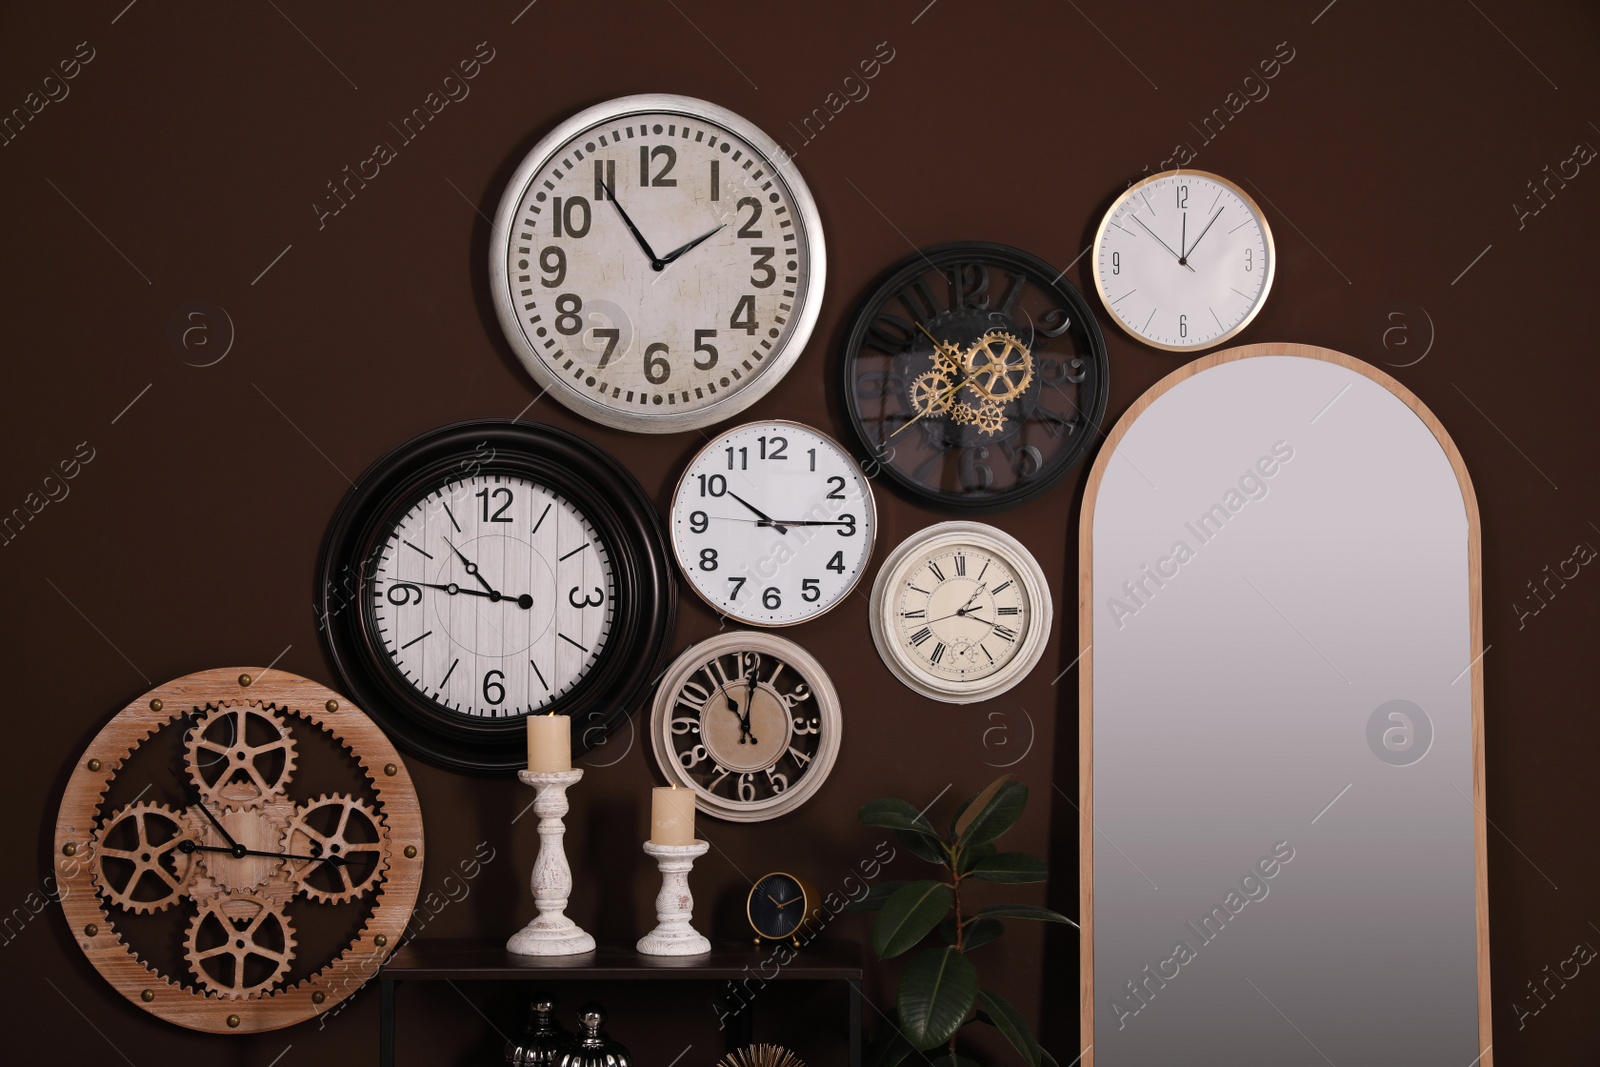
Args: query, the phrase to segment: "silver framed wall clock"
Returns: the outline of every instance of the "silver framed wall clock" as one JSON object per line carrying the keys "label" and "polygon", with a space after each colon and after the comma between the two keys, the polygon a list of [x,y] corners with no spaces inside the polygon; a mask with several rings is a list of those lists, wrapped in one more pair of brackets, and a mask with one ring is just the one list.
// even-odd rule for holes
{"label": "silver framed wall clock", "polygon": [[870,619],[873,639],[887,667],[903,684],[925,697],[951,703],[971,703],[996,697],[1021,681],[1041,659],[1053,621],[1053,603],[1043,571],[1031,553],[1017,539],[989,525],[963,520],[932,525],[907,539],[885,560],[872,589]]}
{"label": "silver framed wall clock", "polygon": [[773,388],[798,358],[815,325],[827,269],[819,215],[810,192],[785,152],[756,126],[725,108],[686,96],[651,94],[621,98],[584,110],[559,125],[524,158],[505,191],[494,222],[490,266],[493,301],[506,337],[531,376],[565,406],[599,423],[631,431],[666,433],[708,426],[743,410]]}
{"label": "silver framed wall clock", "polygon": [[1094,274],[1097,291],[1110,316],[1127,334],[1150,346],[1169,351],[1200,351],[1226,342],[1247,327],[1266,303],[1275,273],[1276,255],[1271,229],[1257,204],[1240,186],[1214,173],[1181,169],[1154,175],[1130,186],[1112,205],[1100,224],[1094,242]]}
{"label": "silver framed wall clock", "polygon": [[843,601],[857,585],[871,558],[877,530],[875,500],[869,481],[850,455],[831,437],[801,423],[767,419],[738,426],[709,441],[689,463],[677,486],[671,505],[670,538],[678,565],[690,587],[716,611],[745,624],[772,627],[793,625],[822,615]]}
{"label": "silver framed wall clock", "polygon": [[663,674],[652,707],[650,734],[655,758],[668,782],[695,791],[699,809],[718,818],[738,822],[764,821],[791,811],[813,796],[831,772],[839,752],[842,720],[837,693],[821,664],[795,642],[771,633],[744,631],[721,633],[684,651]]}

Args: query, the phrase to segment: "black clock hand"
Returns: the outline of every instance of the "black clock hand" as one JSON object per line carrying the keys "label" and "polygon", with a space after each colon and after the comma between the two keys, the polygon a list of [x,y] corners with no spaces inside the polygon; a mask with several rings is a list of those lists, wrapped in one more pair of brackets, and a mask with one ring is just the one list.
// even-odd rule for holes
{"label": "black clock hand", "polygon": [[446,538],[446,543],[454,554],[461,560],[466,570],[490,595],[492,599],[500,599],[503,595],[496,590],[481,576],[478,566],[469,559]]}
{"label": "black clock hand", "polygon": [[954,612],[934,619],[928,620],[928,624],[930,624],[954,617],[968,617],[968,609],[972,603],[984,590],[987,585],[981,582],[964,604]]}
{"label": "black clock hand", "polygon": [[410,581],[412,582],[397,581],[397,584],[404,584],[445,591],[450,595],[465,595],[486,598],[492,601],[503,601],[515,604],[525,610],[531,609],[534,600],[529,593],[514,597],[494,591],[488,592],[463,588],[454,583],[442,584]]}
{"label": "black clock hand", "polygon": [[178,843],[178,850],[183,853],[204,852],[227,854],[237,858],[251,856],[280,859],[304,860],[311,862],[324,862],[337,867],[349,863],[348,859],[331,853],[324,856],[315,856],[285,853],[276,853],[250,849],[237,845],[229,847],[199,845],[186,840]]}
{"label": "black clock hand", "polygon": [[1187,264],[1183,256],[1176,252],[1144,224],[1136,215],[1131,215],[1132,220],[1139,225],[1151,238],[1155,240],[1165,249],[1182,265],[1186,267],[1193,273],[1193,268]]}
{"label": "black clock hand", "polygon": [[1185,253],[1184,257],[1186,264],[1188,258],[1215,222],[1225,210],[1225,206],[1220,208],[1197,237],[1193,245],[1191,245]]}
{"label": "black clock hand", "polygon": [[744,710],[742,717],[742,727],[744,734],[748,735],[750,744],[757,744],[758,740],[750,729],[750,717],[753,706],[753,701],[756,684],[756,676],[759,662],[753,654],[747,661],[748,665],[746,678],[747,684],[747,693]]}
{"label": "black clock hand", "polygon": [[206,806],[201,801],[198,788],[190,782],[185,782],[175,769],[169,767],[170,771],[178,781],[187,799],[201,810],[207,819],[216,829],[232,850],[240,847],[227,830]]}
{"label": "black clock hand", "polygon": [[653,269],[660,271],[665,264],[653,251],[645,238],[622,207],[609,184],[602,181],[600,186],[606,191],[608,199],[612,202],[622,220],[650,261]]}
{"label": "black clock hand", "polygon": [[786,526],[776,522],[764,513],[736,494],[729,490],[727,494],[758,517],[760,521],[759,525],[766,525],[775,529],[781,534],[787,534]]}
{"label": "black clock hand", "polygon": [[668,253],[657,262],[656,269],[660,270],[670,264],[690,250],[710,237],[725,226],[720,225],[714,229]]}
{"label": "black clock hand", "polygon": [[1180,237],[1180,242],[1179,247],[1180,251],[1179,264],[1187,266],[1187,253],[1182,251],[1187,246],[1186,237],[1186,228],[1187,212],[1184,211],[1181,218]]}

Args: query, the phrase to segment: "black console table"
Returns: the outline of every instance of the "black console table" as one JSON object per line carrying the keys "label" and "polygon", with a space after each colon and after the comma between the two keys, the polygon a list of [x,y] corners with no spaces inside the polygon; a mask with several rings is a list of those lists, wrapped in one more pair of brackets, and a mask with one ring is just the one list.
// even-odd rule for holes
{"label": "black console table", "polygon": [[[716,943],[710,953],[691,957],[664,957],[641,955],[630,946],[602,945],[592,952],[577,956],[529,957],[508,953],[501,941],[442,939],[418,939],[399,947],[380,970],[380,1067],[395,1067],[396,989],[402,982],[441,981],[555,982],[560,980],[667,981],[721,982],[751,978],[760,964],[771,959],[772,948],[741,942]],[[793,960],[765,979],[769,981],[843,981],[849,985],[849,1067],[860,1067],[861,983],[863,973],[861,945],[852,941],[818,939],[796,952]],[[751,1042],[753,1031],[753,1003],[737,1013],[737,1025],[729,1029],[729,1050]]]}

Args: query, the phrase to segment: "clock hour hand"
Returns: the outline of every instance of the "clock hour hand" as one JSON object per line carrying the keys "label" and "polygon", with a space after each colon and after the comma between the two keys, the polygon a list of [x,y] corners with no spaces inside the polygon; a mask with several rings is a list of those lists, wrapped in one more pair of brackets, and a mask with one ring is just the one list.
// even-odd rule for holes
{"label": "clock hour hand", "polygon": [[500,599],[504,596],[496,590],[482,577],[478,566],[469,559],[446,538],[445,542],[451,550],[461,561],[466,571],[485,589],[492,599]]}
{"label": "clock hour hand", "polygon": [[747,659],[747,693],[742,718],[742,732],[748,736],[750,745],[757,744],[758,740],[750,729],[750,720],[756,684],[756,678],[759,662],[755,655],[751,654]]}
{"label": "clock hour hand", "polygon": [[756,516],[760,521],[757,525],[766,525],[777,530],[781,534],[787,534],[787,526],[777,522],[736,494],[729,490],[727,494]]}
{"label": "clock hour hand", "polygon": [[724,225],[720,225],[714,229],[668,253],[656,262],[655,269],[660,270],[674,261],[722,229]]}
{"label": "clock hour hand", "polygon": [[[650,261],[653,268],[658,271],[662,270],[666,262],[655,254],[648,242],[630,218],[616,197],[610,185],[602,180],[601,187],[607,192],[607,197],[614,206],[626,226]],[[681,254],[684,249],[676,254]]]}
{"label": "clock hour hand", "polygon": [[194,805],[200,809],[207,819],[215,828],[231,849],[240,847],[227,830],[201,800],[198,788],[189,782],[185,782],[175,769],[168,768],[178,781],[186,796]]}
{"label": "clock hour hand", "polygon": [[1178,263],[1193,272],[1193,267],[1189,265],[1181,254],[1175,251],[1151,230],[1135,214],[1129,217],[1136,223],[1153,239],[1175,257]]}
{"label": "clock hour hand", "polygon": [[1184,254],[1184,261],[1186,265],[1188,258],[1204,237],[1211,227],[1225,210],[1225,206],[1217,210],[1205,227],[1197,237],[1195,242],[1190,246]]}

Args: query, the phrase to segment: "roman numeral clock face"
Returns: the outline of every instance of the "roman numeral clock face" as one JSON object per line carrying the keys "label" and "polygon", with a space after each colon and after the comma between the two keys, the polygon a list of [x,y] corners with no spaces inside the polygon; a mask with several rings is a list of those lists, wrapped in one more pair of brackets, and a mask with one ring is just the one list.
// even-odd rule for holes
{"label": "roman numeral clock face", "polygon": [[916,533],[893,552],[880,571],[872,593],[871,619],[873,638],[886,665],[909,688],[931,698],[957,704],[992,698],[1015,685],[1035,666],[1042,655],[1052,623],[1052,604],[1045,577],[1034,557],[1019,542],[993,527],[971,522],[947,522]]}
{"label": "roman numeral clock face", "polygon": [[499,208],[491,266],[496,306],[504,331],[532,376],[566,406],[604,424],[648,433],[702,427],[743,409],[776,384],[803,348],[817,315],[825,268],[820,224],[810,194],[786,155],[756,127],[720,107],[683,97],[641,96],[616,100],[576,115],[534,148],[514,177]]}
{"label": "roman numeral clock face", "polygon": [[536,713],[569,715],[575,755],[605,743],[611,730],[626,723],[633,700],[655,675],[676,610],[664,529],[653,503],[625,469],[585,440],[549,427],[507,420],[478,420],[432,430],[394,449],[362,475],[335,515],[323,548],[315,609],[323,642],[344,691],[373,712],[388,733],[408,749],[454,770],[511,772],[526,767],[525,716]]}
{"label": "roman numeral clock face", "polygon": [[1133,186],[1115,202],[1102,223],[1095,242],[1095,275],[1098,292],[1112,316],[1128,334],[1154,347],[1174,351],[1192,351],[1212,347],[1238,334],[1250,323],[1267,299],[1275,269],[1275,249],[1270,229],[1258,206],[1242,188],[1218,176],[1195,170],[1156,175]]}

